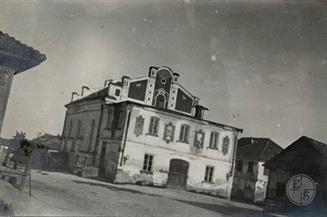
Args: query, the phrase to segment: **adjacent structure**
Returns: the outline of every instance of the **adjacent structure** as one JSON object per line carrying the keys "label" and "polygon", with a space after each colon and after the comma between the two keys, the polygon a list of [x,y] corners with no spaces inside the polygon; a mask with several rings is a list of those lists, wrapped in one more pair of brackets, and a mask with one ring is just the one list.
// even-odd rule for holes
{"label": "adjacent structure", "polygon": [[46,56],[38,51],[24,44],[12,37],[7,34],[5,34],[0,31],[0,134],[6,110],[6,108],[10,92],[13,76],[19,73],[29,69],[37,65],[46,60]]}
{"label": "adjacent structure", "polygon": [[[326,176],[327,166],[327,145],[308,137],[302,136],[273,158],[265,163],[265,167],[270,170],[270,174],[267,189],[267,193],[264,211],[267,213],[299,213],[294,216],[305,216],[322,216],[326,216],[327,188]],[[305,206],[299,206],[290,202],[287,196],[286,185],[293,175],[297,175],[298,174],[304,174],[310,177],[316,184],[316,193],[313,202]]]}
{"label": "adjacent structure", "polygon": [[269,174],[269,170],[264,168],[263,164],[281,151],[283,150],[280,146],[268,138],[259,138],[248,137],[244,138],[241,138],[238,142],[237,152],[236,157],[236,166],[234,172],[234,176],[232,194],[232,198],[250,201],[257,203],[261,203],[264,202]]}
{"label": "adjacent structure", "polygon": [[69,166],[71,170],[78,171],[84,176],[95,174],[117,183],[136,183],[187,189],[197,191],[208,192],[230,198],[237,137],[243,130],[204,119],[204,113],[207,109],[199,104],[199,98],[195,97],[178,82],[180,76],[167,67],[150,67],[148,76],[134,79],[125,76],[119,81],[106,81],[103,89],[67,104],[67,110],[65,120],[61,150],[69,153]]}

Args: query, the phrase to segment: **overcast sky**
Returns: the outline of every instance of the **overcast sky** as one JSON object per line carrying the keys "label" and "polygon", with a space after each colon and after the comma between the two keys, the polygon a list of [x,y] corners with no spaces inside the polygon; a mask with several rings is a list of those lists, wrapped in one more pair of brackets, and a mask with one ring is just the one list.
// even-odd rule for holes
{"label": "overcast sky", "polygon": [[243,136],[269,137],[282,146],[286,146],[299,137],[305,135],[327,142],[327,5],[321,1],[302,3],[279,1],[233,1],[228,3],[209,1],[198,3],[191,1],[158,1],[154,3],[133,1],[121,3],[110,1],[93,2],[89,1],[19,1],[0,1],[0,30],[37,49],[48,56],[41,65],[15,76],[9,101],[2,134],[7,137],[12,136],[16,130],[23,130],[32,138],[39,132],[61,134],[65,112],[64,104],[69,102],[72,90],[80,92],[81,85],[88,85],[93,91],[102,87],[105,79],[118,79],[123,75],[134,77],[147,76],[149,66],[168,66],[182,75],[179,82],[200,99],[200,103],[210,109],[206,116],[210,120],[235,126],[244,129]]}

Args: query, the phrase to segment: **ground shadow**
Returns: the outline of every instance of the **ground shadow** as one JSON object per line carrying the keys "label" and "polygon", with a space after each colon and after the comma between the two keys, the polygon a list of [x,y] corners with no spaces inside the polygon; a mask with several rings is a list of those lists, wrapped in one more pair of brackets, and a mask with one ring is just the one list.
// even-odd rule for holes
{"label": "ground shadow", "polygon": [[72,181],[78,184],[86,184],[92,186],[96,186],[106,188],[112,191],[117,192],[127,192],[136,194],[152,196],[157,197],[161,197],[160,195],[152,194],[153,193],[148,193],[141,191],[126,188],[122,188],[120,187],[107,184],[96,183],[94,182],[81,181],[77,180],[74,180]]}
{"label": "ground shadow", "polygon": [[[229,216],[234,214],[239,216],[240,212],[242,216],[249,217],[259,217],[263,216],[263,215],[262,211],[245,208],[232,206],[215,204],[209,203],[203,203],[194,201],[182,200],[172,198],[168,198],[178,202],[205,209],[225,215]],[[123,188],[117,186],[106,184],[91,182],[76,180],[72,181],[78,184],[86,184],[86,185],[102,187],[115,192],[127,192],[135,194],[146,195],[156,197],[162,197],[162,196],[154,194],[136,190],[133,189]]]}
{"label": "ground shadow", "polygon": [[239,214],[240,214],[245,217],[262,217],[263,215],[262,211],[245,208],[232,206],[215,204],[209,203],[204,203],[193,201],[189,201],[185,200],[173,199],[176,201],[190,205],[198,207],[204,209],[222,214],[222,215],[231,216],[234,214],[239,216]]}

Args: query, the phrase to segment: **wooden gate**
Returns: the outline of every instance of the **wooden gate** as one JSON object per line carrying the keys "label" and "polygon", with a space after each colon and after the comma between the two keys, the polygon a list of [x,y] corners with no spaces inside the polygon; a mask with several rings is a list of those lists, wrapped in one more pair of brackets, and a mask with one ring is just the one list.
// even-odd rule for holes
{"label": "wooden gate", "polygon": [[172,159],[170,162],[168,177],[167,187],[171,188],[184,189],[185,189],[187,181],[189,165],[190,164],[186,161],[178,159]]}

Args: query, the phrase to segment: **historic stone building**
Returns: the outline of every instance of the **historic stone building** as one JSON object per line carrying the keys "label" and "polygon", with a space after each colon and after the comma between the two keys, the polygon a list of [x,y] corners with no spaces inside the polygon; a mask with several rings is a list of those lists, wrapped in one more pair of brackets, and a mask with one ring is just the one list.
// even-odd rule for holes
{"label": "historic stone building", "polygon": [[38,51],[24,44],[12,37],[0,31],[0,134],[5,114],[8,100],[10,92],[12,81],[14,76],[37,65],[46,60],[46,56]]}
{"label": "historic stone building", "polygon": [[107,81],[103,89],[89,95],[73,101],[66,105],[67,109],[64,126],[61,150],[69,153],[69,168],[86,176],[95,174],[116,183],[136,183],[187,189],[197,191],[208,192],[230,198],[233,177],[233,170],[237,139],[242,130],[237,128],[204,119],[204,113],[207,109],[199,104],[199,99],[179,84],[179,75],[167,67],[150,67],[148,76],[134,79],[125,76],[119,81]]}
{"label": "historic stone building", "polygon": [[268,138],[246,137],[239,139],[237,148],[236,159],[236,163],[234,172],[234,176],[232,194],[232,198],[238,199],[245,200],[257,203],[263,203],[265,199],[267,186],[269,175],[269,169],[263,167],[264,163],[270,159],[283,150],[280,146],[270,139]]}

